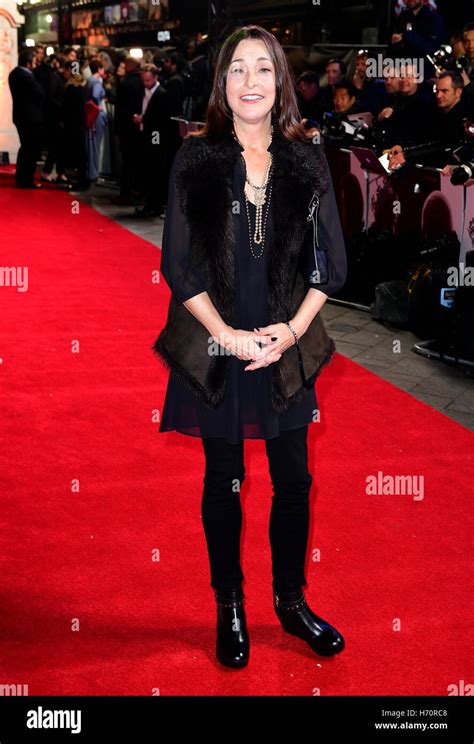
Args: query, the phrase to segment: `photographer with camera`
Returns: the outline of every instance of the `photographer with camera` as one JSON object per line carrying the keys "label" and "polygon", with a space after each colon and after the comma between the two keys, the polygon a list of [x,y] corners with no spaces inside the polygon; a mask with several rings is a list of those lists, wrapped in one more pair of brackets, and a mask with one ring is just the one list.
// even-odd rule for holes
{"label": "photographer with camera", "polygon": [[397,93],[395,93],[393,106],[385,108],[380,115],[376,126],[379,139],[385,148],[401,145],[406,147],[420,144],[426,142],[426,114],[433,106],[433,97],[426,83],[420,81],[419,71],[413,65],[407,64],[401,71]]}
{"label": "photographer with camera", "polygon": [[361,145],[363,141],[371,138],[371,132],[368,127],[362,128],[351,121],[350,116],[359,113],[361,109],[357,97],[357,89],[350,81],[344,80],[334,86],[333,106],[331,111],[324,112],[322,130],[325,144],[333,147],[346,149],[355,144]]}
{"label": "photographer with camera", "polygon": [[361,110],[357,98],[357,91],[354,85],[348,81],[342,81],[334,86],[333,105],[334,103],[333,114],[340,120],[349,121],[347,117],[351,114],[359,112]]}
{"label": "photographer with camera", "polygon": [[404,149],[402,141],[392,148],[389,157],[390,168],[395,171],[407,163],[419,163],[426,166],[443,168],[449,164],[454,164],[453,150],[460,146],[464,139],[464,108],[461,101],[464,87],[462,77],[458,72],[443,72],[436,81],[435,89],[436,108],[430,107],[423,117],[424,135],[423,147],[417,147]]}

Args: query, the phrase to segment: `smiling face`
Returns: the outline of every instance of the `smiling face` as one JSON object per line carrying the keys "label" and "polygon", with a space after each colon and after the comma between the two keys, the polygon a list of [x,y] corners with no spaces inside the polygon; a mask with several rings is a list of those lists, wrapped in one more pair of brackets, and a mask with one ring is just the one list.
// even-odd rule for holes
{"label": "smiling face", "polygon": [[274,65],[271,60],[269,52],[264,42],[258,39],[246,39],[239,42],[233,54],[226,80],[226,93],[228,104],[234,115],[234,119],[240,119],[248,123],[256,123],[265,119],[270,113],[275,102],[276,90]]}

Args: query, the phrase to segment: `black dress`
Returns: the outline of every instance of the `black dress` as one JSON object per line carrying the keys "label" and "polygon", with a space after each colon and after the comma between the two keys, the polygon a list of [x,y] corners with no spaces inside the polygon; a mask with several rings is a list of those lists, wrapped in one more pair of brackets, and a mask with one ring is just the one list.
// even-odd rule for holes
{"label": "black dress", "polygon": [[[224,401],[218,409],[210,410],[170,372],[159,432],[175,430],[183,434],[202,437],[223,437],[231,444],[236,444],[243,439],[270,439],[278,436],[281,431],[299,428],[315,420],[317,403],[314,386],[306,389],[303,399],[297,404],[291,404],[286,412],[279,414],[271,407],[271,387],[272,365],[249,371],[244,370],[251,362],[230,354],[228,358],[228,376]],[[267,266],[269,247],[272,236],[272,205],[267,196],[263,217],[268,212],[263,253],[259,259],[251,254],[247,213],[245,208],[234,214],[236,240],[235,273],[236,294],[234,328],[249,331],[267,325]],[[169,195],[163,235],[161,271],[175,298],[182,302],[206,290],[203,279],[188,260],[189,244],[189,228],[181,211],[175,184],[176,157],[170,175]],[[244,206],[245,162],[241,156],[237,161],[233,176],[234,200]],[[341,270],[345,271],[345,250],[343,266],[333,266],[329,282],[322,291],[329,294],[339,281]],[[255,229],[256,206],[248,201],[252,237]],[[328,204],[336,218],[336,227],[340,225],[333,190]],[[308,275],[316,268],[308,255]],[[254,252],[259,256],[263,247],[253,245]],[[320,209],[321,219],[325,219],[323,198]],[[342,241],[342,233],[337,237]],[[242,146],[235,144],[242,151]],[[272,152],[272,145],[267,149]]]}

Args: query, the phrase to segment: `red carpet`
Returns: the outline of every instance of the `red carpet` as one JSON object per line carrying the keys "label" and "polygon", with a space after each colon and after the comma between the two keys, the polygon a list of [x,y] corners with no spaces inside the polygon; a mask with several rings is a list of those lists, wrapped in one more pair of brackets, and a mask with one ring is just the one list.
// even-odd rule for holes
{"label": "red carpet", "polygon": [[[2,567],[0,683],[27,683],[29,695],[150,695],[158,689],[164,695],[448,695],[448,686],[472,683],[472,517],[472,433],[338,354],[316,387],[323,420],[311,427],[312,516],[306,596],[313,609],[342,630],[347,649],[333,660],[318,657],[301,641],[284,633],[272,609],[268,521],[271,492],[263,441],[245,442],[248,473],[242,496],[245,511],[243,560],[252,659],[246,670],[225,670],[214,660],[215,608],[200,515],[203,457],[200,440],[173,433],[158,435],[155,415],[163,401],[167,373],[149,349],[164,322],[169,292],[166,284],[152,284],[152,272],[159,268],[160,251],[81,203],[79,215],[71,212],[72,197],[66,193],[14,191],[3,177],[0,190],[3,223],[1,266],[28,267],[28,292],[1,286],[0,340],[1,419],[0,482],[2,501]],[[367,495],[365,480],[380,470],[386,475],[424,475],[424,499],[403,495]],[[317,549],[321,561],[310,561]]]}

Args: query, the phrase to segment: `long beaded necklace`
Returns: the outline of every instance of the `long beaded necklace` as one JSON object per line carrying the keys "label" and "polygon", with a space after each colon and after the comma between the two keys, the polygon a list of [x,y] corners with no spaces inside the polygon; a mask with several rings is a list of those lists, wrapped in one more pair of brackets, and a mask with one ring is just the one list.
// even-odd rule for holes
{"label": "long beaded necklace", "polygon": [[[273,183],[271,177],[272,173],[273,159],[272,153],[269,153],[269,158],[267,167],[262,185],[258,186],[252,183],[248,177],[246,171],[245,158],[241,155],[246,176],[246,181],[254,193],[254,205],[256,209],[255,230],[252,242],[251,220],[249,210],[249,202],[244,186],[244,193],[248,226],[249,230],[249,243],[252,256],[257,259],[262,257],[264,251],[265,243],[266,228],[268,215]],[[253,247],[253,243],[262,246],[260,253],[256,254]],[[267,204],[264,221],[262,220],[263,208],[266,202]],[[266,192],[269,182],[270,184],[268,199]],[[274,128],[272,124],[271,131],[272,136]],[[234,137],[238,142],[238,139],[234,133]]]}
{"label": "long beaded necklace", "polygon": [[[261,252],[257,254],[255,253],[252,242],[251,226],[251,222],[247,197],[244,191],[249,235],[249,242],[251,253],[254,258],[261,258],[264,251],[265,243],[266,227],[273,184],[270,180],[270,186],[267,205],[264,222],[262,228],[262,209],[267,197],[264,193],[262,203],[258,207],[256,203],[256,215],[255,230],[253,238],[253,242],[258,245],[261,245]],[[267,183],[263,184],[266,188]]]}

